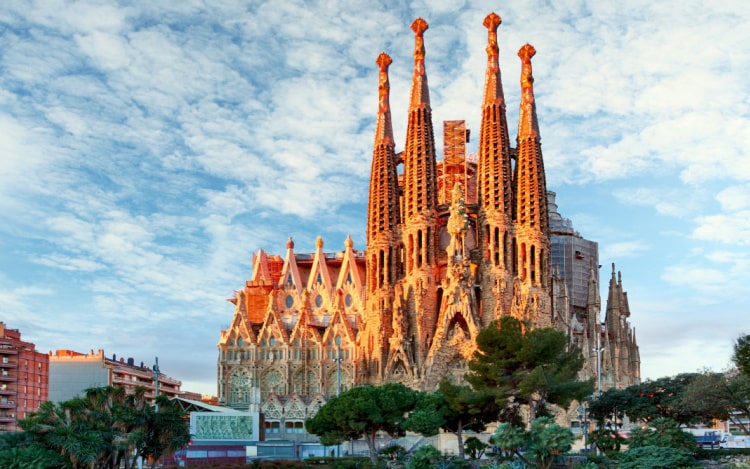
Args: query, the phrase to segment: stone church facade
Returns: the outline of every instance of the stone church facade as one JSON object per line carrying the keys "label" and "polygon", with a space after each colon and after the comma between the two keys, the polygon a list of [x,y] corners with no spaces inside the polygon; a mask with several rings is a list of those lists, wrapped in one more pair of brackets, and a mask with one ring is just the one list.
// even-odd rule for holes
{"label": "stone church facade", "polygon": [[[520,111],[516,145],[511,147],[498,55],[497,32],[501,20],[494,12],[483,20],[488,34],[484,95],[477,155],[465,155],[469,133],[463,121],[445,121],[443,159],[437,160],[425,62],[424,34],[429,25],[420,17],[411,25],[415,35],[413,74],[405,147],[397,152],[392,129],[388,70],[392,59],[382,52],[376,61],[379,73],[379,99],[372,159],[366,231],[367,246],[357,250],[348,236],[341,250],[325,251],[323,239],[317,238],[315,253],[296,253],[290,237],[283,257],[260,250],[253,255],[252,278],[229,300],[236,306],[230,327],[220,332],[217,388],[221,405],[264,411],[268,433],[301,434],[301,423],[330,397],[355,385],[399,382],[418,389],[433,390],[444,375],[460,382],[475,348],[474,340],[479,330],[503,315],[515,316],[529,327],[554,327],[569,334],[572,342],[582,347],[587,363],[580,377],[597,376],[599,365],[604,387],[624,387],[640,381],[640,359],[621,277],[613,271],[604,323],[600,322],[598,249],[575,256],[569,262],[552,264],[552,259],[567,258],[569,247],[583,240],[550,209],[546,183],[533,87],[532,63],[535,49],[527,43],[517,52],[522,64]],[[582,281],[581,269],[589,273]]]}

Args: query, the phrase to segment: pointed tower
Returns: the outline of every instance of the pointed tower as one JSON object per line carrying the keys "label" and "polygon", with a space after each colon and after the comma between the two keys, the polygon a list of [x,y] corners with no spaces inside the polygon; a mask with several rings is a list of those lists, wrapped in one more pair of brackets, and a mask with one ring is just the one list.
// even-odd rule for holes
{"label": "pointed tower", "polygon": [[496,13],[491,13],[484,20],[484,26],[488,29],[487,62],[478,155],[477,183],[479,215],[481,227],[482,273],[482,312],[483,326],[510,308],[511,288],[512,259],[511,255],[513,194],[512,183],[511,151],[506,116],[506,107],[498,58],[497,28],[501,23],[501,18]]}
{"label": "pointed tower", "polygon": [[516,237],[514,250],[516,278],[514,288],[514,315],[534,326],[551,326],[550,304],[547,302],[549,286],[549,226],[546,183],[535,104],[531,59],[536,52],[533,46],[526,44],[519,50],[518,55],[522,62],[521,81],[521,98],[517,144],[517,161],[515,171],[515,213]]}
{"label": "pointed tower", "polygon": [[408,335],[413,340],[416,365],[421,368],[433,336],[437,313],[436,275],[437,255],[437,190],[436,157],[431,111],[424,59],[425,55],[423,36],[429,25],[421,18],[417,18],[411,26],[415,34],[414,67],[404,155],[402,239],[405,247],[405,280],[404,291],[407,303]]}
{"label": "pointed tower", "polygon": [[372,160],[367,221],[367,259],[366,263],[367,311],[366,321],[367,327],[361,337],[362,343],[366,344],[364,356],[364,372],[372,376],[380,376],[384,361],[387,357],[387,340],[390,330],[391,305],[393,301],[393,285],[400,273],[398,260],[402,254],[399,224],[400,220],[397,166],[389,100],[390,90],[388,69],[393,59],[384,52],[378,56],[376,63],[379,68],[379,101]]}

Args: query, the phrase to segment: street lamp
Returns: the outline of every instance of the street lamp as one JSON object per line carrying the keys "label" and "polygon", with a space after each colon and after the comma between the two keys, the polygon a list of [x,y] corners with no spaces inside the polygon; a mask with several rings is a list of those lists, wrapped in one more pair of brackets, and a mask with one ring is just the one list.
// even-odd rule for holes
{"label": "street lamp", "polygon": [[160,372],[158,364],[158,357],[155,358],[155,363],[153,366],[153,370],[155,377],[155,393],[154,397],[155,401],[155,409],[158,413],[158,403],[156,403],[156,398],[158,397],[159,393],[159,378]]}
{"label": "street lamp", "polygon": [[602,327],[600,327],[605,325],[603,324],[598,328],[597,335],[597,346],[593,349],[597,354],[597,396],[601,396],[602,392],[602,359],[601,357],[602,351],[606,348],[601,345],[601,337]]}
{"label": "street lamp", "polygon": [[335,343],[337,347],[337,351],[336,356],[332,359],[337,365],[337,398],[340,394],[341,386],[341,363],[343,359],[341,355],[341,337],[337,335],[335,338]]}

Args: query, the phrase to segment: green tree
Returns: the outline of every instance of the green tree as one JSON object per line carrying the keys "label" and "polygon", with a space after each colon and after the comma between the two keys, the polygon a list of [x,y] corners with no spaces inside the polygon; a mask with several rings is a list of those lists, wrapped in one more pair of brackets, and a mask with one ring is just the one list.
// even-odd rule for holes
{"label": "green tree", "polygon": [[746,376],[750,377],[750,335],[746,335],[739,336],[734,346],[732,360],[740,371]]}
{"label": "green tree", "polygon": [[[528,465],[533,465],[542,469],[549,469],[552,465],[556,456],[570,450],[574,437],[570,429],[562,427],[554,423],[553,419],[549,417],[539,417],[532,423],[528,432],[507,422],[500,424],[490,440],[507,455],[514,455]],[[520,452],[525,448],[525,453]]]}
{"label": "green tree", "polygon": [[470,458],[476,460],[481,458],[485,452],[489,445],[480,440],[476,437],[473,436],[466,439],[464,446],[465,453],[469,454]]}
{"label": "green tree", "polygon": [[641,420],[648,422],[660,418],[670,418],[682,424],[688,424],[695,421],[696,417],[689,408],[685,407],[682,397],[690,383],[698,377],[700,373],[684,373],[669,377],[665,377],[654,380],[648,380],[640,384],[628,387],[623,391],[627,396],[627,415],[633,420]]}
{"label": "green tree", "polygon": [[[158,413],[145,399],[145,389],[137,388],[134,393],[127,393],[121,386],[86,389],[84,396],[57,404],[46,402],[41,405],[40,410],[19,423],[29,436],[33,446],[45,448],[58,454],[67,467],[93,469],[119,467],[123,464],[126,469],[134,467],[138,457],[160,456],[165,449],[177,449],[186,445],[190,437],[188,424],[182,411],[164,396],[160,398],[161,407]],[[168,425],[162,424],[168,414]]]}
{"label": "green tree", "polygon": [[614,421],[619,422],[623,418],[624,414],[629,407],[634,394],[634,390],[611,388],[589,401],[588,413],[591,418],[599,423],[599,426],[604,426],[609,422]]}
{"label": "green tree", "polygon": [[477,350],[468,365],[471,371],[464,376],[474,389],[489,394],[502,409],[499,416],[501,421],[520,422],[518,405],[525,403],[529,406],[532,421],[539,415],[549,414],[545,406],[549,403],[567,407],[574,400],[581,400],[593,391],[593,380],[582,382],[577,380],[577,376],[583,365],[583,358],[579,348],[573,346],[564,334],[552,328],[537,328],[525,332],[522,323],[510,316],[504,316],[498,322],[493,322],[479,333],[476,340]]}
{"label": "green tree", "polygon": [[439,384],[438,390],[434,393],[421,393],[414,410],[410,415],[406,423],[406,429],[428,436],[435,435],[442,429],[457,436],[458,454],[459,459],[464,459],[465,455],[464,449],[463,434],[465,430],[477,432],[483,431],[488,423],[496,421],[499,409],[494,399],[483,392],[473,390],[470,386],[453,384],[444,377]]}
{"label": "green tree", "polygon": [[355,387],[328,401],[315,416],[305,422],[305,426],[308,432],[319,436],[323,445],[336,445],[346,440],[363,437],[367,443],[371,461],[377,465],[377,452],[375,446],[375,438],[378,432],[385,432],[394,436],[404,435],[405,421],[416,404],[418,392],[398,383],[390,383],[382,386],[365,386]]}
{"label": "green tree", "polygon": [[619,453],[621,446],[627,441],[615,430],[603,427],[596,430],[591,434],[590,441],[601,451],[608,455],[615,453]]}
{"label": "green tree", "polygon": [[695,449],[696,443],[695,437],[691,434],[682,430],[677,422],[671,419],[665,418],[660,418],[652,421],[648,427],[641,428],[631,432],[628,441],[629,448],[638,448],[648,446],[652,446],[672,448],[681,448],[687,450]]}
{"label": "green tree", "polygon": [[64,462],[60,456],[56,453],[47,449],[40,445],[36,444],[27,432],[14,432],[10,433],[0,433],[0,467],[7,469],[47,469],[58,468],[64,466]]}

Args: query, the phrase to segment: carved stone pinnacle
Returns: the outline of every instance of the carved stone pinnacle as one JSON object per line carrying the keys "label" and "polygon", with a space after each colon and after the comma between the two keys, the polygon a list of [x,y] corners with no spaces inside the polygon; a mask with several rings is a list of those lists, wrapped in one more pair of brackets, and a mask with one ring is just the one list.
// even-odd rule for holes
{"label": "carved stone pinnacle", "polygon": [[502,22],[501,17],[493,12],[485,17],[483,24],[488,30],[492,31],[496,31],[498,27]]}
{"label": "carved stone pinnacle", "polygon": [[417,36],[421,36],[428,29],[428,25],[427,23],[423,18],[419,17],[412,23],[411,28],[417,35]]}
{"label": "carved stone pinnacle", "polygon": [[392,58],[386,53],[385,52],[381,52],[377,58],[376,63],[379,67],[381,71],[387,71],[387,70],[389,66],[392,62]]}

